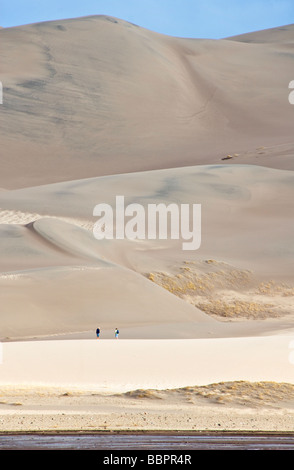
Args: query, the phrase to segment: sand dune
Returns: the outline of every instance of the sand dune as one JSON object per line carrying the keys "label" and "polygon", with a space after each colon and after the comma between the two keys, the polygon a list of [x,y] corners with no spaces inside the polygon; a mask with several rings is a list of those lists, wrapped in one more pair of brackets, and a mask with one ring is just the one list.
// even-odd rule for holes
{"label": "sand dune", "polygon": [[[178,330],[170,329],[170,335],[208,336],[212,321],[207,313],[225,305],[211,303],[211,297],[222,302],[227,291],[233,292],[232,305],[254,307],[257,321],[272,315],[273,292],[267,292],[260,304],[252,299],[252,288],[256,291],[262,282],[288,283],[287,300],[277,317],[287,315],[286,328],[293,318],[291,303],[293,287],[293,221],[289,216],[293,211],[293,172],[253,166],[202,166],[128,174],[88,179],[5,192],[0,195],[0,207],[6,208],[2,213],[7,223],[2,225],[1,250],[2,273],[2,303],[9,314],[9,320],[5,317],[1,319],[2,337],[30,336],[39,334],[74,333],[96,329],[95,322],[102,322],[108,328],[114,328],[118,320],[124,327],[178,322]],[[201,203],[203,207],[202,244],[198,251],[183,251],[181,240],[95,240],[92,230],[95,219],[91,212],[98,201],[113,204],[116,195],[123,192],[126,187],[126,204],[139,201],[146,209],[148,203],[159,202]],[[199,276],[214,276],[211,289],[196,299],[197,287],[203,284]],[[197,276],[184,281],[194,283],[190,289],[181,288],[181,269]],[[208,321],[209,327],[205,331],[190,324],[203,317]],[[234,284],[226,282],[226,270],[230,267],[229,276],[235,273]],[[164,288],[168,282],[177,284],[181,290],[167,288],[172,295]],[[275,304],[280,310],[282,291],[276,293]],[[146,335],[157,335],[156,328],[146,329]],[[6,293],[5,288],[18,293],[15,297]],[[197,308],[189,304],[200,305],[204,313],[200,315]],[[187,313],[188,327],[182,320]],[[220,282],[215,283],[218,270]],[[19,318],[32,319],[22,323]],[[157,279],[153,273],[163,273]],[[13,278],[7,277],[7,272],[13,274]],[[48,215],[41,216],[44,209]],[[223,326],[219,324],[221,334]]]}
{"label": "sand dune", "polygon": [[[292,279],[293,253],[292,237],[293,231],[293,175],[291,171],[269,169],[264,167],[244,165],[216,166],[200,166],[145,172],[79,180],[0,193],[0,207],[5,211],[31,212],[41,217],[45,207],[45,216],[55,217],[87,229],[88,233],[73,228],[77,237],[81,236],[80,243],[81,250],[90,250],[116,263],[125,265],[145,273],[146,251],[154,260],[156,270],[157,258],[167,252],[167,258],[181,260],[190,259],[214,259],[231,263],[245,269],[251,270],[263,276]],[[115,207],[115,196],[121,194],[125,195],[125,205],[135,202],[140,203],[146,208],[148,203],[197,203],[202,205],[202,244],[198,251],[183,251],[180,241],[166,240],[143,240],[139,242],[119,241],[96,241],[92,235],[93,224],[98,219],[92,215],[96,203],[107,203]],[[52,227],[60,228],[58,238],[63,237],[68,250],[73,237],[64,233],[67,226],[52,220]],[[50,226],[50,218],[47,222],[38,220],[34,227]],[[57,230],[50,229],[52,238]],[[140,266],[140,256],[144,260]],[[152,269],[150,262],[148,269]]]}
{"label": "sand dune", "polygon": [[288,85],[292,78],[292,57],[288,52],[293,42],[293,26],[226,40],[183,39],[164,36],[120,20],[104,16],[93,16],[82,18],[40,23],[1,30],[1,78],[4,89],[4,99],[0,115],[2,163],[0,185],[6,188],[15,188],[102,175],[201,164],[222,163],[222,158],[229,154],[240,154],[240,163],[250,163],[281,168],[293,169],[293,159],[281,157],[275,161],[260,157],[259,148],[287,144],[293,156],[293,134],[292,130],[293,110],[288,101]]}
{"label": "sand dune", "polygon": [[[288,101],[288,84],[293,78],[293,25],[218,40],[174,38],[155,33],[118,19],[105,16],[94,16],[1,29],[1,76],[4,92],[0,113],[1,142],[0,209],[0,384],[4,387],[51,387],[114,392],[199,386],[227,381],[264,381],[293,383],[292,341],[294,316],[293,240],[294,226],[293,106]],[[125,205],[139,202],[146,212],[149,204],[201,204],[201,244],[198,250],[184,251],[181,239],[97,240],[93,234],[93,209],[99,202],[114,206],[117,195],[125,196]],[[103,333],[99,341],[94,337],[97,325]],[[10,408],[0,412],[15,421]],[[115,327],[120,329],[120,340],[113,340]],[[241,395],[249,391],[241,386]],[[172,420],[170,426],[182,425]]]}
{"label": "sand dune", "polygon": [[277,44],[284,43],[285,45],[290,44],[293,39],[294,24],[285,25],[280,27],[267,29],[262,30],[244,34],[230,37],[226,39],[235,41],[257,43],[264,43]]}
{"label": "sand dune", "polygon": [[[76,266],[29,270],[18,273],[5,274],[0,277],[1,293],[1,302],[5,307],[5,314],[1,318],[1,339],[16,339],[68,333],[88,333],[88,337],[95,339],[96,326],[111,331],[111,338],[116,324],[122,331],[122,336],[128,337],[126,330],[132,327],[140,327],[144,330],[139,334],[142,338],[148,334],[157,337],[179,337],[208,336],[219,331],[217,324],[201,311],[150,282],[142,276],[120,267],[88,266]],[[143,334],[146,326],[147,333]]]}

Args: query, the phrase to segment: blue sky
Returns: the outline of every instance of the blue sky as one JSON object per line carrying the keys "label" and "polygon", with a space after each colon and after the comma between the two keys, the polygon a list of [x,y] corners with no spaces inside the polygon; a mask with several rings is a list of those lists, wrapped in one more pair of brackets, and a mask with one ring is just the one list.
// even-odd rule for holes
{"label": "blue sky", "polygon": [[91,15],[104,14],[120,18],[160,33],[183,37],[206,38],[218,38],[294,23],[294,0],[158,0],[25,0],[0,0],[0,26],[8,27],[37,22]]}

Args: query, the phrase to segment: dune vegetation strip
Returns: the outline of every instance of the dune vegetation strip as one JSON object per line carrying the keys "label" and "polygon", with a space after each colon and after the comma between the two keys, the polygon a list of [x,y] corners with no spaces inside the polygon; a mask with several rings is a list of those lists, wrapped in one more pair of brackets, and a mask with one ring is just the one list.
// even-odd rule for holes
{"label": "dune vegetation strip", "polygon": [[274,304],[255,302],[249,301],[235,300],[230,302],[226,302],[223,300],[208,300],[202,303],[197,303],[197,307],[207,313],[218,316],[222,317],[231,318],[240,317],[240,316],[248,318],[257,318],[259,319],[264,318],[275,317],[276,313],[272,310],[274,306]]}
{"label": "dune vegetation strip", "polygon": [[32,387],[26,389],[15,386],[11,387],[3,387],[0,393],[0,407],[15,406],[23,406],[27,407],[41,405],[45,410],[47,405],[57,405],[61,407],[90,406],[100,405],[105,406],[120,400],[130,399],[136,401],[149,400],[163,404],[166,401],[176,404],[184,403],[188,405],[217,404],[252,407],[261,406],[275,406],[287,404],[289,408],[294,407],[294,384],[284,382],[268,381],[258,381],[236,380],[211,383],[206,385],[187,386],[167,389],[136,389],[124,392],[106,394],[90,390],[74,389]]}
{"label": "dune vegetation strip", "polygon": [[[243,288],[253,285],[254,280],[251,272],[234,268],[227,264],[213,260],[206,260],[200,265],[194,261],[184,262],[184,265],[179,267],[177,274],[170,274],[162,272],[149,273],[147,277],[152,281],[160,285],[172,293],[181,297],[187,294],[202,295],[207,295],[212,293],[217,288],[236,288]],[[205,265],[212,265],[213,267],[203,273]]]}
{"label": "dune vegetation strip", "polygon": [[102,394],[87,390],[36,389],[32,387],[26,390],[17,388],[1,390],[0,397],[0,429],[1,433],[38,432],[67,432],[120,431],[124,432],[153,431],[199,431],[204,430],[260,432],[264,431],[277,432],[293,432],[294,404],[294,386],[288,383],[266,382],[228,381],[212,383],[204,386],[187,386],[180,388],[160,390],[156,389],[141,389],[115,394]]}
{"label": "dune vegetation strip", "polygon": [[231,320],[240,318],[257,319],[275,318],[282,315],[294,312],[293,305],[294,287],[283,283],[279,283],[273,280],[262,282],[256,280],[252,272],[236,268],[228,264],[211,259],[198,262],[186,262],[178,268],[176,273],[156,272],[147,274],[147,278],[172,293],[194,305],[201,310],[212,316]]}
{"label": "dune vegetation strip", "polygon": [[191,404],[197,404],[198,400],[204,399],[208,402],[217,404],[255,407],[260,405],[267,406],[275,406],[286,403],[290,407],[294,406],[294,385],[289,383],[265,382],[231,381],[227,382],[222,382],[201,386],[191,386],[168,390],[136,390],[124,393],[127,398],[161,400],[172,398],[179,401],[183,400]]}

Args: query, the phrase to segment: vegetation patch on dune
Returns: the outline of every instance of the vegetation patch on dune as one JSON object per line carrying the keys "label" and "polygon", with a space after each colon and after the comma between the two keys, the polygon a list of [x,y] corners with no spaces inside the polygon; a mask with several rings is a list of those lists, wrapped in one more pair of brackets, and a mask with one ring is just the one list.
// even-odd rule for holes
{"label": "vegetation patch on dune", "polygon": [[125,393],[125,396],[128,397],[132,398],[149,399],[162,399],[162,396],[161,396],[159,391],[155,390],[151,390],[137,389],[138,390],[133,390]]}
{"label": "vegetation patch on dune", "polygon": [[287,383],[265,382],[232,381],[234,382],[222,382],[199,387],[188,387],[183,389],[186,394],[198,397],[207,398],[217,403],[232,403],[242,405],[275,404],[282,401],[292,401],[294,405],[294,385]]}
{"label": "vegetation patch on dune", "polygon": [[237,269],[226,264],[210,259],[201,263],[191,262],[185,262],[184,266],[180,266],[177,274],[170,274],[163,272],[149,273],[147,277],[152,281],[163,287],[172,293],[181,297],[187,294],[202,295],[207,295],[213,292],[216,288],[220,289],[229,288],[243,288],[253,285],[252,273],[249,271]]}
{"label": "vegetation patch on dune", "polygon": [[[212,316],[222,319],[233,320],[245,318],[250,319],[259,319],[274,318],[286,314],[293,313],[293,303],[290,298],[294,295],[294,288],[284,283],[278,283],[273,280],[263,282],[257,281],[251,271],[239,269],[222,262],[211,259],[187,262],[175,269],[173,273],[157,272],[147,274],[148,279]],[[288,302],[284,301],[288,298]]]}
{"label": "vegetation patch on dune", "polygon": [[235,300],[231,302],[226,302],[223,300],[209,300],[206,302],[196,304],[200,309],[212,315],[215,315],[227,318],[244,317],[253,319],[257,317],[259,318],[267,318],[276,316],[276,312],[273,310],[274,304],[264,303],[249,301]]}
{"label": "vegetation patch on dune", "polygon": [[263,381],[259,382],[237,381],[230,381],[226,382],[222,382],[201,386],[190,386],[181,388],[166,390],[135,390],[124,394],[124,396],[129,398],[150,399],[171,399],[179,402],[183,401],[190,404],[199,404],[199,400],[204,400],[208,403],[225,405],[254,407],[261,406],[275,407],[285,403],[290,407],[294,406],[294,384]]}
{"label": "vegetation patch on dune", "polygon": [[261,294],[265,294],[271,296],[279,295],[283,297],[285,297],[294,296],[294,287],[290,286],[285,283],[280,283],[280,284],[273,280],[271,280],[267,282],[263,282],[259,284],[256,290],[256,293]]}

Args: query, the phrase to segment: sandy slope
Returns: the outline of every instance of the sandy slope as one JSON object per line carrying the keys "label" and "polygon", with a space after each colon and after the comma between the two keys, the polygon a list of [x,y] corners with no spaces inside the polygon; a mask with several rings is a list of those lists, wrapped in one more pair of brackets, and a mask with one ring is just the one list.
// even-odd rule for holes
{"label": "sandy slope", "polygon": [[[255,166],[201,166],[94,178],[5,192],[0,195],[0,205],[3,209],[1,231],[2,288],[0,292],[1,301],[9,315],[1,317],[1,338],[41,334],[72,333],[96,329],[96,323],[115,328],[119,322],[121,328],[157,323],[182,324],[177,335],[201,336],[209,331],[218,336],[215,329],[211,330],[212,318],[189,305],[186,297],[198,293],[194,285],[179,292],[160,280],[170,277],[168,282],[181,284],[184,272],[197,276],[207,276],[211,287],[209,292],[203,291],[202,301],[207,301],[214,292],[215,300],[226,289],[238,300],[242,292],[249,303],[253,288],[259,290],[262,282],[274,281],[279,288],[263,292],[266,306],[279,299],[278,308],[286,295],[287,305],[276,317],[282,316],[282,323],[277,323],[276,329],[285,326],[284,313],[288,314],[286,327],[294,316],[291,303],[293,283],[293,221],[289,215],[293,213],[293,175],[291,171],[269,169]],[[91,232],[96,219],[91,214],[96,203],[105,202],[113,205],[116,196],[123,193],[126,187],[125,204],[138,201],[147,209],[148,203],[200,203],[202,207],[202,241],[200,249],[195,251],[182,251],[182,240],[96,240]],[[203,318],[208,324],[208,329],[199,331],[189,325]],[[217,321],[218,327],[223,331],[224,325]],[[160,289],[153,283],[154,274]],[[264,319],[264,315],[257,316],[254,320]],[[182,327],[186,320],[189,324],[188,328]],[[20,318],[32,319],[23,323]],[[186,277],[186,284],[194,279]],[[18,296],[11,295],[15,288]]]}
{"label": "sandy slope", "polygon": [[[293,226],[293,172],[246,165],[220,166],[199,166],[87,179],[0,193],[0,206],[2,210],[2,222],[11,220],[11,211],[16,211],[16,222],[23,223],[22,214],[26,215],[27,222],[47,216],[64,219],[74,225],[69,226],[57,220],[38,220],[33,226],[34,231],[51,243],[66,251],[84,256],[87,250],[92,250],[87,257],[103,256],[119,264],[124,264],[123,256],[127,267],[135,267],[130,259],[132,251],[136,252],[133,262],[148,251],[150,255],[156,249],[156,258],[170,246],[165,240],[147,240],[131,243],[127,241],[96,241],[92,235],[93,224],[98,220],[93,215],[93,209],[97,203],[108,203],[115,209],[115,199],[117,195],[125,195],[125,206],[135,202],[141,204],[147,212],[147,205],[152,203],[202,204],[202,242],[199,251],[182,251],[182,242],[171,241],[175,253],[167,256],[197,259],[214,258],[236,264],[244,268],[256,270],[264,275],[285,277],[292,277],[293,250],[292,242]],[[145,269],[137,263],[139,272]],[[89,230],[79,230],[75,225]]]}
{"label": "sandy slope", "polygon": [[[1,30],[1,78],[4,89],[4,99],[0,115],[2,164],[0,186],[14,188],[101,175],[200,164],[220,163],[227,154],[239,154],[240,162],[293,169],[293,158],[279,156],[279,164],[267,156],[279,152],[279,145],[286,145],[287,152],[293,155],[293,110],[288,101],[288,85],[293,76],[291,49],[293,45],[293,25],[267,32],[253,33],[247,36],[228,40],[180,39],[157,34],[121,20],[103,16],[40,23]],[[269,150],[260,154],[261,146]]]}

